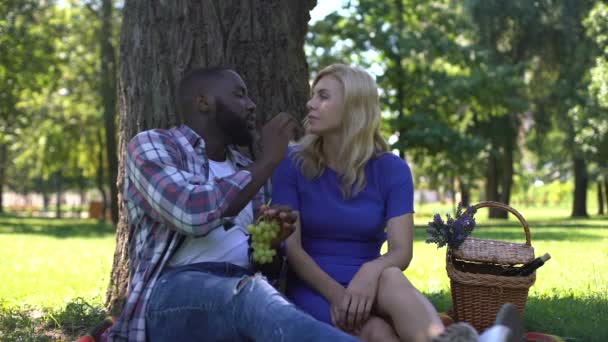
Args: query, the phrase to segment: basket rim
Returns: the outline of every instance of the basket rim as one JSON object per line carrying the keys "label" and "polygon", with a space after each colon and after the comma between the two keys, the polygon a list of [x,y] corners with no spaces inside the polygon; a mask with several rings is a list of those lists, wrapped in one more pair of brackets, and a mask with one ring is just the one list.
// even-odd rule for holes
{"label": "basket rim", "polygon": [[505,276],[486,274],[464,272],[456,269],[449,257],[446,263],[446,269],[450,280],[459,283],[470,285],[504,288],[528,289],[535,283],[536,277],[536,273],[534,272],[527,276]]}
{"label": "basket rim", "polygon": [[519,221],[523,228],[526,240],[524,245],[531,246],[531,238],[529,226],[526,220],[517,210],[510,206],[506,204],[501,202],[491,201],[483,201],[471,206],[476,210],[483,208],[495,208],[502,209],[514,215]]}
{"label": "basket rim", "polygon": [[[448,258],[451,255],[459,259],[471,261],[486,262],[510,264],[512,265],[516,264],[529,262],[534,259],[534,247],[522,243],[480,238],[468,237],[458,248],[448,248],[447,253]],[[483,244],[487,244],[497,250],[507,250],[505,249],[517,250],[519,254],[525,255],[530,254],[527,258],[523,258],[514,260],[507,260],[499,258],[499,254],[492,258],[488,258],[475,252],[477,247]]]}

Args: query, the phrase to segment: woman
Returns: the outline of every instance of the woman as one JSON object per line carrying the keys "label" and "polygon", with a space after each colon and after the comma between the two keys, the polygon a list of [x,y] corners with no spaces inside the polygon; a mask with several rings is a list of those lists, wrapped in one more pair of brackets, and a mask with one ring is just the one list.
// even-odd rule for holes
{"label": "woman", "polygon": [[[444,328],[433,306],[402,274],[412,260],[413,237],[413,184],[410,169],[404,161],[391,153],[379,130],[381,120],[377,87],[372,77],[362,69],[336,64],[323,69],[313,81],[312,98],[307,102],[306,134],[299,143],[290,149],[287,157],[276,170],[273,179],[273,203],[290,205],[301,214],[295,233],[286,242],[286,252],[291,271],[287,281],[287,296],[296,304],[316,318],[358,335],[365,340],[395,341],[402,340],[428,341],[442,333]],[[388,252],[381,256],[380,247],[388,239]]]}

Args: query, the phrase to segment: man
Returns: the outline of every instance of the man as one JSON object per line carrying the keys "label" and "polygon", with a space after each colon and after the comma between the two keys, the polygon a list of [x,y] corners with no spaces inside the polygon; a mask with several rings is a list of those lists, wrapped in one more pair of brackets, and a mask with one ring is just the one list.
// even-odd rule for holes
{"label": "man", "polygon": [[264,207],[263,188],[275,168],[286,154],[287,145],[298,123],[286,113],[277,114],[262,130],[263,156],[253,163],[238,153],[233,145],[248,146],[252,141],[251,131],[255,105],[248,96],[246,84],[235,71],[223,67],[191,70],[179,83],[178,102],[184,125],[167,130],[152,130],[141,132],[130,141],[127,150],[125,196],[132,236],[129,247],[132,277],[128,299],[121,317],[108,336],[110,340],[151,341],[235,341],[244,340],[267,341],[355,341],[353,337],[314,319],[287,302],[259,273],[254,274],[249,260],[247,227],[261,211],[279,220],[282,224],[279,242],[293,232],[297,214],[285,207]]}

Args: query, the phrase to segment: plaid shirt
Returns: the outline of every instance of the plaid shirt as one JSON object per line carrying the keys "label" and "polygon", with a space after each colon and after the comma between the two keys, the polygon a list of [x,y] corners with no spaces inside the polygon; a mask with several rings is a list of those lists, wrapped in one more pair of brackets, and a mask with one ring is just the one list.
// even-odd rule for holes
{"label": "plaid shirt", "polygon": [[[108,340],[146,341],[145,310],[151,291],[164,267],[176,251],[186,235],[195,236],[204,236],[212,230],[230,223],[232,218],[221,217],[231,202],[237,195],[251,180],[251,174],[245,170],[240,170],[232,175],[216,180],[215,184],[208,183],[209,163],[206,154],[204,140],[186,125],[166,130],[150,130],[139,133],[132,139],[127,148],[126,175],[124,188],[130,233],[129,250],[131,279],[129,293],[126,304],[118,321],[108,335]],[[232,160],[239,170],[252,162],[233,149],[229,149],[228,158]],[[265,186],[253,199],[254,212],[263,203],[268,190]]]}

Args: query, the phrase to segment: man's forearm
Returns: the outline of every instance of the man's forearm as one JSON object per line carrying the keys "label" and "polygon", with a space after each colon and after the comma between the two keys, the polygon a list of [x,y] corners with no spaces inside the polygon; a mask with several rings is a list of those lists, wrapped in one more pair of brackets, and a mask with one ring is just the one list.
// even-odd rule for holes
{"label": "man's forearm", "polygon": [[225,217],[230,217],[235,216],[249,203],[271,176],[278,163],[273,161],[268,161],[263,158],[244,169],[251,173],[251,180],[238,194],[231,202],[222,216]]}

